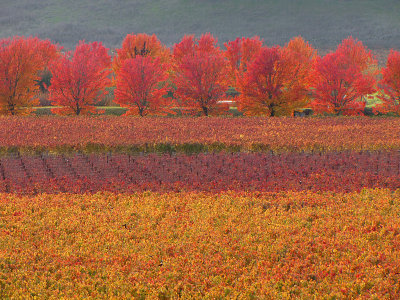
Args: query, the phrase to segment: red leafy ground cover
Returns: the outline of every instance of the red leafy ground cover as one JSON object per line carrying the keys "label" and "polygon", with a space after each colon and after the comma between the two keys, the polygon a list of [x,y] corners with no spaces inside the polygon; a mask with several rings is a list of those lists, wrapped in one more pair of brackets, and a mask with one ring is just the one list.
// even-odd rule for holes
{"label": "red leafy ground cover", "polygon": [[133,156],[123,154],[105,155],[83,155],[85,154],[5,157],[0,158],[0,192],[32,193],[45,192],[55,193],[60,192],[72,192],[77,193],[102,191],[131,192],[147,190],[156,191],[185,190],[218,192],[230,190],[241,191],[285,191],[289,190],[300,191],[304,190],[321,191],[356,191],[366,188],[384,187],[394,190],[400,187],[400,154],[396,152],[331,152],[314,154],[302,153],[267,154],[257,153],[227,153],[188,155],[160,155],[156,154]]}
{"label": "red leafy ground cover", "polygon": [[400,149],[400,118],[384,118],[374,119],[361,117],[357,118],[220,118],[153,118],[105,117],[81,117],[77,118],[61,117],[21,117],[17,118],[7,117],[0,118],[0,150],[4,151],[14,147],[18,149],[31,148],[45,149],[62,151],[63,147],[70,147],[82,150],[93,144],[97,145],[102,151],[115,149],[120,146],[166,144],[176,145],[188,143],[236,145],[242,150],[256,150],[260,147],[268,150],[287,151],[310,151],[373,150]]}

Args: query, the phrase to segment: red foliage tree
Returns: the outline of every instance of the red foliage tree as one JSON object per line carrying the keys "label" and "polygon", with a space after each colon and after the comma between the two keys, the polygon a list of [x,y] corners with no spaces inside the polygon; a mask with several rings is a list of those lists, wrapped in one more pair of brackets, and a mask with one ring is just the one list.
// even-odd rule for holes
{"label": "red foliage tree", "polygon": [[218,112],[221,106],[218,102],[225,96],[228,87],[227,62],[222,52],[217,45],[217,40],[210,34],[206,34],[201,36],[199,40],[195,40],[194,36],[185,36],[180,43],[176,44],[173,51],[174,63],[174,83],[176,87],[176,91],[175,95],[182,101],[181,105],[193,110],[199,111],[207,117],[211,113]]}
{"label": "red foliage tree", "polygon": [[365,107],[364,97],[374,92],[376,68],[376,62],[371,53],[359,42],[350,37],[341,44],[334,53],[328,53],[325,57],[317,59],[314,67],[315,71],[315,100],[311,103],[314,110],[320,113],[322,112],[347,115],[353,115],[362,113]]}
{"label": "red foliage tree", "polygon": [[58,54],[57,46],[46,40],[40,40],[37,38],[14,37],[0,40],[0,113],[13,115],[18,114],[27,114],[32,110],[31,107],[38,104],[37,94],[39,87],[36,82],[40,79],[40,72],[43,71],[51,60],[56,58]]}
{"label": "red foliage tree", "polygon": [[50,70],[53,75],[49,89],[50,95],[50,100],[54,106],[63,106],[52,110],[58,114],[77,114],[75,115],[85,114],[89,112],[96,113],[94,105],[101,95],[107,93],[103,90],[111,83],[109,77],[110,73],[111,59],[107,52],[107,50],[101,43],[95,42],[88,44],[81,41],[77,46],[73,54],[67,53],[50,65]]}
{"label": "red foliage tree", "polygon": [[347,61],[348,65],[354,65],[360,68],[361,72],[365,74],[372,75],[376,75],[378,71],[377,62],[371,51],[366,48],[361,41],[356,40],[350,36],[342,41],[342,42],[337,48],[337,52],[342,53]]}
{"label": "red foliage tree", "polygon": [[150,36],[146,34],[132,34],[127,35],[124,40],[121,48],[116,50],[116,54],[113,60],[113,71],[117,74],[124,64],[125,60],[134,58],[138,56],[149,56],[153,58],[159,58],[161,63],[168,63],[170,60],[170,50],[166,46],[162,44],[154,34]]}
{"label": "red foliage tree", "polygon": [[229,77],[231,86],[235,86],[238,79],[242,78],[243,74],[247,71],[248,64],[252,62],[257,56],[261,50],[262,46],[262,41],[258,36],[251,38],[244,37],[240,38],[239,37],[234,40],[224,44],[226,48],[225,55],[229,62],[228,66],[229,72]]}
{"label": "red foliage tree", "polygon": [[382,68],[382,78],[378,85],[381,90],[378,96],[382,103],[375,106],[374,110],[377,112],[384,113],[393,112],[398,115],[400,115],[400,52],[392,50],[391,51],[387,59],[387,63],[386,68]]}
{"label": "red foliage tree", "polygon": [[239,98],[239,110],[244,111],[244,113],[250,115],[267,114],[270,116],[275,116],[283,101],[282,97],[282,92],[284,76],[281,54],[279,47],[268,48],[263,48],[258,56],[249,67],[242,82],[240,82],[239,89],[241,94]]}
{"label": "red foliage tree", "polygon": [[317,52],[309,43],[299,36],[294,38],[282,48],[283,68],[285,75],[284,86],[283,91],[284,99],[288,100],[285,105],[286,113],[291,114],[296,109],[300,109],[306,106],[311,100],[311,92],[310,92],[313,81],[313,66],[317,56]]}
{"label": "red foliage tree", "polygon": [[243,75],[243,79],[238,81],[238,88],[240,93],[238,106],[241,111],[248,115],[266,115],[270,116],[285,115],[289,115],[293,113],[294,109],[304,106],[307,101],[309,92],[311,67],[315,54],[315,50],[307,43],[302,38],[298,37],[293,40],[283,48],[277,47],[268,48],[266,47],[262,48],[258,56],[249,64],[248,69]]}
{"label": "red foliage tree", "polygon": [[160,63],[160,58],[153,59],[149,57],[138,56],[134,58],[125,60],[123,67],[119,71],[116,83],[115,98],[115,102],[129,108],[127,114],[138,114],[141,116],[160,111],[165,103],[163,96],[166,92],[167,88],[165,81],[167,79],[166,66]]}

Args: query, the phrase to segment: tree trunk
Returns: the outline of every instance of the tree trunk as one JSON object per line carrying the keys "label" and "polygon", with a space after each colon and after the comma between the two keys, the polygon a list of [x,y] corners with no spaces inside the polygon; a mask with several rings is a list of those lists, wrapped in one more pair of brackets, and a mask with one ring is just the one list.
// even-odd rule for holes
{"label": "tree trunk", "polygon": [[202,106],[202,109],[205,116],[208,116],[208,108],[206,106]]}
{"label": "tree trunk", "polygon": [[76,106],[76,115],[80,115],[81,111],[81,109],[79,105],[79,103],[77,103]]}
{"label": "tree trunk", "polygon": [[10,110],[11,115],[15,115],[15,105],[13,103],[9,103],[8,108],[9,106],[9,112]]}
{"label": "tree trunk", "polygon": [[275,105],[276,104],[272,103],[268,106],[270,111],[270,116],[273,117],[276,115],[275,108],[274,110]]}

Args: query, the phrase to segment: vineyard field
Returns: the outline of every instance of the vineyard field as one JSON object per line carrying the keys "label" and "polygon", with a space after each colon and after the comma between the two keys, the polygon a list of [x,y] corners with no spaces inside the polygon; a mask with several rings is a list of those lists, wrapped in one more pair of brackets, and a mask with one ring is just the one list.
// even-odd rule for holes
{"label": "vineyard field", "polygon": [[24,117],[20,118],[4,117],[0,118],[0,153],[33,152],[50,152],[59,153],[80,151],[97,153],[112,152],[167,152],[171,150],[182,152],[198,147],[203,151],[214,152],[214,148],[223,150],[250,151],[299,152],[303,151],[314,152],[340,151],[347,150],[355,151],[400,150],[400,118],[363,118],[359,117],[327,118],[222,118],[215,117],[193,118],[141,118],[101,116],[103,117]]}
{"label": "vineyard field", "polygon": [[76,298],[117,299],[147,298],[258,298],[288,299],[293,298],[363,298],[396,299],[400,292],[399,280],[400,268],[400,193],[376,189],[352,193],[283,192],[276,194],[249,193],[240,195],[231,192],[222,194],[188,193],[136,193],[129,195],[102,193],[91,195],[62,194],[54,195],[18,196],[3,193],[0,197],[0,298]]}
{"label": "vineyard field", "polygon": [[97,116],[72,118],[56,117],[0,117],[0,264],[0,299],[18,298],[159,299],[294,299],[398,299],[400,293],[400,120],[396,118],[214,118],[138,118]]}
{"label": "vineyard field", "polygon": [[116,192],[187,190],[216,192],[232,190],[239,191],[285,191],[290,190],[301,191],[306,190],[319,191],[356,191],[365,188],[373,188],[380,187],[394,190],[400,187],[400,152],[329,152],[316,154],[300,153],[269,154],[257,153],[221,153],[190,155],[160,155],[154,154],[133,156],[122,154],[105,155],[92,154],[52,155],[5,157],[0,158],[0,191],[17,193],[62,192],[91,193],[105,190]]}

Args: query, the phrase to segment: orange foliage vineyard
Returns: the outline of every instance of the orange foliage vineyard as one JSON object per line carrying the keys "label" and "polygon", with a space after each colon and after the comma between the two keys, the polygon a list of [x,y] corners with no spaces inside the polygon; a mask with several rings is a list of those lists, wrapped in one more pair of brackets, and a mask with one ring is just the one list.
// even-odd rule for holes
{"label": "orange foliage vineyard", "polygon": [[91,195],[75,195],[69,194],[25,196],[19,197],[3,193],[0,198],[0,298],[119,298],[208,298],[304,298],[358,298],[395,299],[400,293],[400,193],[377,189],[345,194],[337,193],[286,192],[278,193],[234,193],[216,194],[194,193],[169,193],[161,194],[148,192],[129,195],[102,193]]}

